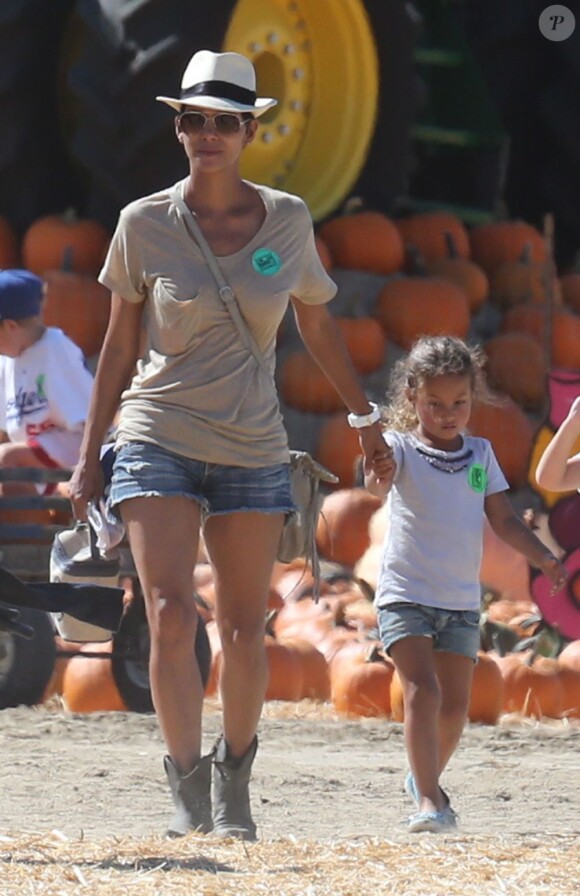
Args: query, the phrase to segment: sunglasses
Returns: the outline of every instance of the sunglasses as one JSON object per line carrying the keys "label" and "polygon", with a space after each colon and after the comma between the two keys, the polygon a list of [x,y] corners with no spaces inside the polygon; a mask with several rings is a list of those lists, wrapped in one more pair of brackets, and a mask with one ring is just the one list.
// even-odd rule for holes
{"label": "sunglasses", "polygon": [[226,112],[209,115],[199,111],[189,111],[181,114],[178,118],[180,128],[184,133],[196,135],[200,134],[203,130],[207,122],[211,121],[212,125],[218,134],[225,135],[232,135],[238,133],[242,127],[246,122],[241,118],[235,114]]}

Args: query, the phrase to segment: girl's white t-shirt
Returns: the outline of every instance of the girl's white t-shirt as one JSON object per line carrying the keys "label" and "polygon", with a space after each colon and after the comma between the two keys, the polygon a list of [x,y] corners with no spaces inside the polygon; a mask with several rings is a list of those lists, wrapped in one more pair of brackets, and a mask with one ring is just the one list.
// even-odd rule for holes
{"label": "girl's white t-shirt", "polygon": [[71,467],[77,464],[82,436],[83,426],[87,416],[93,381],[93,377],[85,365],[84,355],[78,346],[58,328],[48,327],[40,339],[16,358],[0,356],[0,429],[4,430],[12,442],[30,443],[34,441],[61,467]]}
{"label": "girl's white t-shirt", "polygon": [[375,602],[379,608],[395,602],[410,602],[442,609],[479,611],[481,601],[479,573],[481,563],[486,496],[509,489],[489,440],[464,435],[462,448],[454,453],[427,448],[414,434],[389,431],[383,436],[393,452],[397,470],[387,500],[388,522],[387,533],[382,550]]}

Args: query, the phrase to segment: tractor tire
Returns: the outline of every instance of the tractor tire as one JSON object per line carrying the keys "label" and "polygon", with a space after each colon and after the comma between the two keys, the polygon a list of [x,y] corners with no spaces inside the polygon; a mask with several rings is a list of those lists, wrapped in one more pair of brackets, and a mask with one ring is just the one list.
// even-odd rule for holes
{"label": "tractor tire", "polygon": [[7,632],[0,631],[0,709],[25,705],[31,706],[40,702],[53,672],[56,658],[56,649],[54,629],[48,613],[20,607],[18,621],[33,628],[34,634],[33,638],[29,639]]}
{"label": "tractor tire", "polygon": [[[144,603],[141,597],[133,600],[124,616],[118,632],[113,636],[112,661],[112,675],[118,690],[129,711],[140,713],[154,713],[149,681],[149,656],[150,646],[149,629],[145,613]],[[211,663],[211,650],[204,621],[199,616],[195,642],[195,652],[204,689],[208,681]]]}
{"label": "tractor tire", "polygon": [[293,0],[183,0],[78,0],[69,28],[62,101],[67,109],[68,139],[71,155],[88,174],[89,188],[85,213],[112,228],[120,209],[131,200],[163,188],[187,174],[187,161],[174,133],[171,108],[155,101],[156,94],[175,95],[187,61],[198,48],[237,51],[249,56],[256,67],[259,94],[279,97],[279,105],[260,119],[258,138],[248,149],[242,164],[242,176],[302,195],[316,221],[336,210],[355,191],[369,205],[384,206],[406,193],[410,162],[410,132],[419,98],[413,54],[421,22],[412,0]]}
{"label": "tractor tire", "polygon": [[64,20],[73,0],[4,0],[0,5],[0,175],[0,214],[8,219],[20,236],[37,217],[62,211],[76,201],[74,184],[61,136],[57,97],[58,64],[60,41]]}

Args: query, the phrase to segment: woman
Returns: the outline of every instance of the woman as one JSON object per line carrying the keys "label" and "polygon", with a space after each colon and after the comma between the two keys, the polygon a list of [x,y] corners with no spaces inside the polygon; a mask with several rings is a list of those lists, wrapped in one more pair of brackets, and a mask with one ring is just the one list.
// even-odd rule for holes
{"label": "woman", "polygon": [[[240,154],[256,137],[258,117],[276,104],[276,100],[256,97],[254,68],[243,55],[205,51],[195,53],[184,72],[180,97],[157,97],[177,110],[174,129],[189,161],[189,174],[177,186],[233,288],[246,321],[273,374],[270,381],[244,347],[200,251],[187,230],[187,222],[168,189],[136,201],[124,208],[99,280],[112,290],[111,317],[97,371],[81,458],[70,486],[76,515],[84,519],[87,502],[101,492],[98,449],[122,397],[110,505],[121,514],[144,593],[151,636],[150,677],[153,700],[168,753],[165,763],[176,811],[168,832],[177,836],[194,830],[255,840],[248,788],[268,674],[264,645],[264,621],[270,578],[285,514],[293,509],[289,486],[287,438],[273,387],[276,331],[290,300],[303,341],[340,393],[358,430],[367,469],[381,477],[386,458],[377,413],[368,405],[326,305],[337,289],[318,261],[308,209],[299,198],[242,180],[239,171]],[[210,756],[201,756],[202,685],[193,649],[197,618],[192,592],[192,576],[197,555],[200,523],[215,576],[217,621],[223,647],[220,686],[223,705],[223,734]],[[142,357],[138,360],[142,327],[147,337]],[[209,796],[213,776],[213,810]]]}

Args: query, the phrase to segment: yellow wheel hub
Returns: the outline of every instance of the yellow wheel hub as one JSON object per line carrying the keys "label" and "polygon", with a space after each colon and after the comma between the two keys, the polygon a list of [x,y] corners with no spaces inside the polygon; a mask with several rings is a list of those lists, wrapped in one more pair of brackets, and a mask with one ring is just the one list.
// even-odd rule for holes
{"label": "yellow wheel hub", "polygon": [[364,165],[376,123],[379,93],[379,62],[371,27],[362,0],[239,0],[234,9],[224,41],[224,50],[241,52],[252,60],[257,72],[258,95],[278,98],[278,106],[261,117],[257,138],[246,150],[242,167],[243,177],[298,194],[305,200],[315,221],[325,217],[347,198]]}

